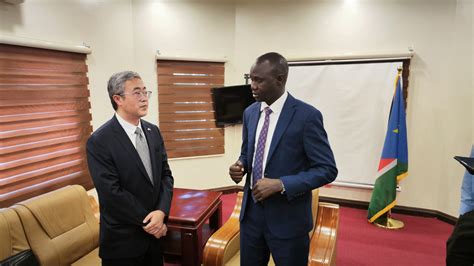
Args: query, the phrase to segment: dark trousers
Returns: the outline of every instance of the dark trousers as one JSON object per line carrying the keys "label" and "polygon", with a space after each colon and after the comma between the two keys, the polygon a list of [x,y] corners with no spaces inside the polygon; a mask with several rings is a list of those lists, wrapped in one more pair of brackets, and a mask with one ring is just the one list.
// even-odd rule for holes
{"label": "dark trousers", "polygon": [[309,249],[309,238],[308,234],[294,238],[288,239],[283,239],[271,233],[264,218],[264,206],[260,203],[255,203],[249,195],[245,212],[245,216],[240,225],[240,262],[242,266],[263,266],[268,264],[270,252],[274,261],[277,266],[306,266],[307,264]]}
{"label": "dark trousers", "polygon": [[142,256],[129,258],[111,259],[102,259],[102,266],[164,266],[163,259],[163,238],[160,239],[154,239],[151,241],[147,251]]}
{"label": "dark trousers", "polygon": [[471,211],[460,216],[453,231],[453,232],[447,242],[447,251],[446,264],[449,266],[453,265],[460,266],[468,265],[470,266],[474,265],[474,211]]}

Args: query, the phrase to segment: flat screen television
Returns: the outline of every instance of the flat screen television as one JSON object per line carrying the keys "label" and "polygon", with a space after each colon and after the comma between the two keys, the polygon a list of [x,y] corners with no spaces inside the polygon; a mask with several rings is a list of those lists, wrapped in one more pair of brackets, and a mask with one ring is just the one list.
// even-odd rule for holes
{"label": "flat screen television", "polygon": [[238,85],[236,86],[230,86],[215,88],[211,89],[214,106],[216,125],[221,127],[228,125],[238,124],[242,123],[243,117],[243,113],[246,108],[256,100],[253,97],[251,92],[250,85]]}

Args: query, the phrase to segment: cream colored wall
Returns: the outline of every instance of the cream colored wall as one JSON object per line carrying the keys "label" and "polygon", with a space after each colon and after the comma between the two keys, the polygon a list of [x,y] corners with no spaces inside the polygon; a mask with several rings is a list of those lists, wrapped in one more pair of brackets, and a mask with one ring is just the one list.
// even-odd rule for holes
{"label": "cream colored wall", "polygon": [[[459,189],[463,170],[451,157],[457,154],[467,154],[474,139],[473,124],[465,121],[473,121],[474,115],[472,31],[472,0],[423,0],[403,1],[388,0],[332,1],[149,1],[142,0],[126,1],[50,1],[28,0],[19,6],[0,5],[0,33],[30,37],[51,41],[77,43],[84,41],[91,45],[93,52],[88,58],[93,120],[94,129],[106,121],[113,113],[106,96],[105,85],[111,73],[125,69],[134,69],[141,73],[146,84],[156,92],[156,69],[154,57],[157,48],[165,56],[227,58],[226,71],[226,85],[240,84],[256,56],[268,51],[278,51],[290,58],[349,53],[377,53],[387,51],[406,51],[408,46],[414,47],[416,55],[412,60],[408,104],[409,176],[402,184],[402,191],[398,197],[400,205],[439,210],[457,216],[459,204]],[[170,161],[178,187],[201,188],[221,187],[234,184],[227,178],[227,167],[237,158],[240,148],[241,126],[226,128],[226,155],[220,156]],[[321,195],[368,201],[370,197],[370,190],[333,187],[322,189]],[[157,100],[153,98],[148,120],[158,123]]]}
{"label": "cream colored wall", "polygon": [[[472,57],[471,64],[471,68],[472,72],[471,73],[471,77],[474,77],[474,45],[472,45],[471,48],[471,59]],[[472,98],[472,117],[474,117],[474,80],[472,79],[471,78]],[[471,44],[474,44],[474,26],[471,26]],[[472,143],[474,146],[474,119],[470,121],[472,121]],[[471,16],[474,16],[474,4],[471,4]],[[474,24],[474,23],[471,23],[471,25]]]}
{"label": "cream colored wall", "polygon": [[[425,163],[424,168],[435,164],[439,181],[439,185],[431,196],[438,204],[428,205],[441,210],[447,210],[453,215],[458,215],[460,192],[460,185],[465,169],[452,159],[453,155],[461,154],[466,156],[470,154],[472,142],[469,132],[473,131],[472,123],[465,123],[466,115],[474,104],[470,98],[473,92],[472,83],[472,63],[471,56],[473,42],[472,41],[472,1],[458,0],[453,12],[453,16],[450,20],[452,26],[445,34],[450,37],[445,40],[444,50],[448,51],[446,59],[446,65],[440,69],[439,75],[444,76],[439,79],[440,96],[437,102],[439,106],[433,106],[435,119],[433,125],[436,132],[433,137],[442,140],[436,143],[435,150],[439,154],[433,157],[433,161]],[[410,196],[406,197],[405,202],[409,202],[418,196],[414,190]],[[421,135],[414,135],[414,141],[421,142],[425,137]],[[418,187],[423,184],[414,184]],[[424,169],[420,166],[420,172]],[[470,117],[471,122],[474,117]]]}

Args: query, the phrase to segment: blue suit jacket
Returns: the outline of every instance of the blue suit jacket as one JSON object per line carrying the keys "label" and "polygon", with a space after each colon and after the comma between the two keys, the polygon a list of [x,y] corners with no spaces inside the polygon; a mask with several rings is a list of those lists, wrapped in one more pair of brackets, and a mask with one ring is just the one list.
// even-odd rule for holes
{"label": "blue suit jacket", "polygon": [[[311,208],[312,196],[312,190],[332,182],[337,177],[337,170],[333,154],[328,141],[323,125],[322,114],[314,107],[288,95],[276,126],[267,158],[264,177],[269,178],[280,178],[285,186],[286,194],[276,193],[263,201],[265,219],[272,233],[283,238],[292,238],[306,234],[311,230],[313,225]],[[244,113],[243,134],[243,141],[239,160],[243,163],[247,173],[247,177],[244,189],[244,196],[240,220],[245,219],[245,211],[247,203],[252,200],[250,187],[250,177],[252,173],[252,166],[257,126],[260,114],[260,103],[256,102],[247,108]]]}

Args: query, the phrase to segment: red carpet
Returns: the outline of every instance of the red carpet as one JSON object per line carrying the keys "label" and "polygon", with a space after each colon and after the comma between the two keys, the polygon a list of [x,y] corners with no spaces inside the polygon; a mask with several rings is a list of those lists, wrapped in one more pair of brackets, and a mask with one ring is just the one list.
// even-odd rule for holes
{"label": "red carpet", "polygon": [[388,230],[377,227],[367,223],[367,211],[364,210],[341,207],[341,212],[339,228],[337,261],[337,265],[348,265],[352,266],[369,265],[445,265],[446,247],[446,241],[453,230],[453,226],[433,218],[427,218],[404,215],[394,214],[393,218],[403,221],[405,224],[405,228],[398,230]]}
{"label": "red carpet", "polygon": [[[400,230],[386,230],[367,223],[367,211],[365,210],[341,207],[339,229],[338,233],[337,264],[339,266],[404,265],[402,266],[413,265],[419,266],[422,265],[445,265],[445,255],[446,257],[445,245],[446,241],[453,230],[453,226],[433,218],[427,218],[404,215],[394,214],[393,218],[403,221],[405,224],[405,228]],[[235,204],[236,194],[226,194],[222,196],[223,204],[223,223],[229,218]]]}

